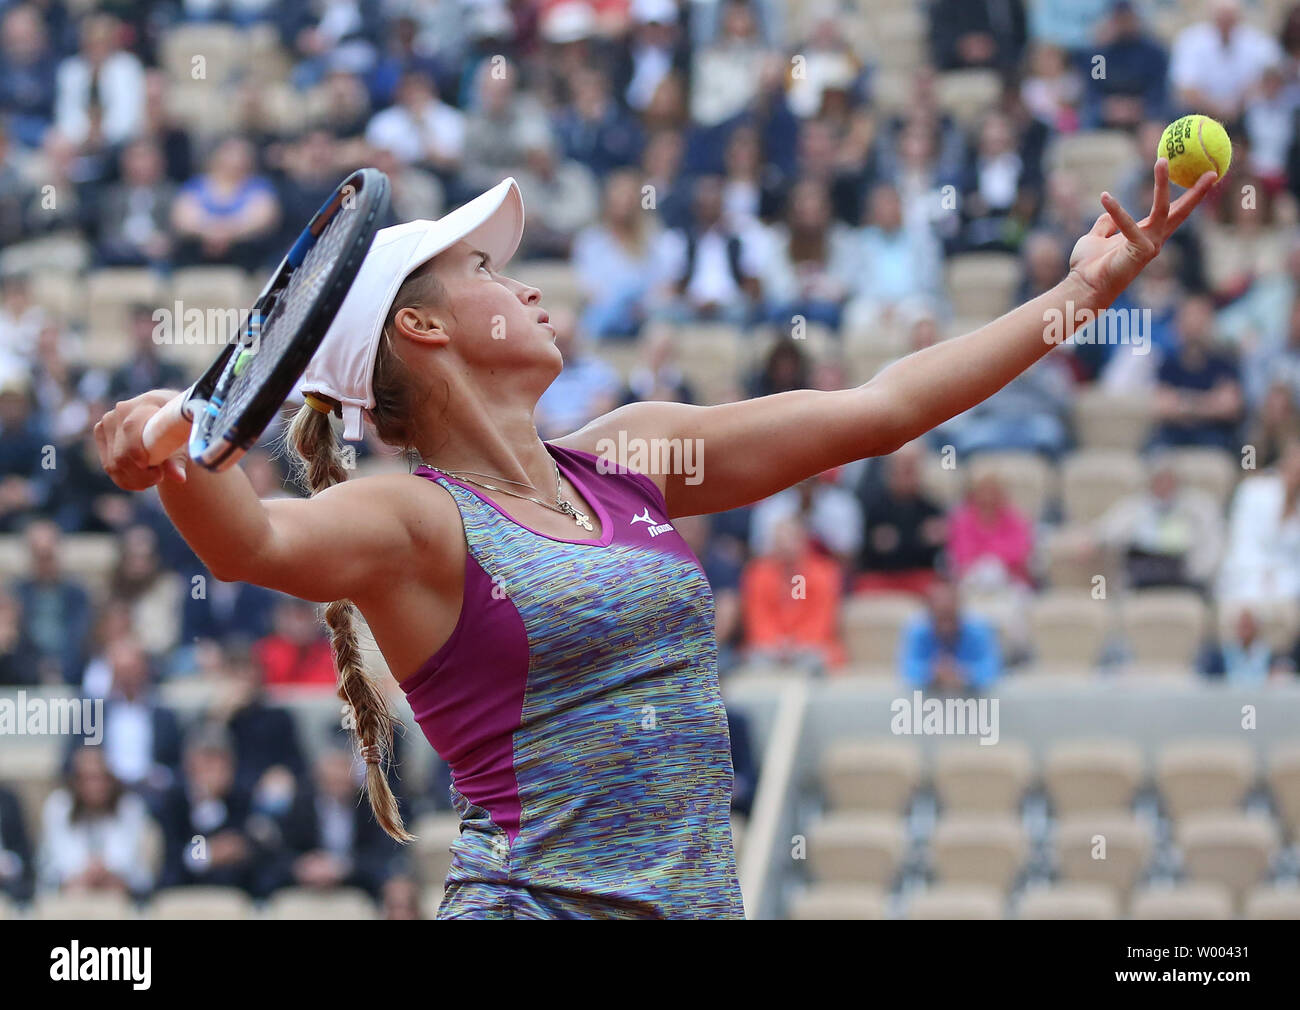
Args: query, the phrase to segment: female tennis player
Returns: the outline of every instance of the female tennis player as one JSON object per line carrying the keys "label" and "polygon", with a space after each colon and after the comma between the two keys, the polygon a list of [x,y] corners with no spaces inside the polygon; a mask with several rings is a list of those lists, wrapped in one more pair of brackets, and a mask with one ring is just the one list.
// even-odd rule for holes
{"label": "female tennis player", "polygon": [[[289,431],[313,497],[260,501],[240,467],[212,474],[180,452],[150,467],[141,430],[175,391],[152,391],[116,406],[95,427],[103,465],[119,486],[135,490],[158,484],[166,513],[213,574],[324,603],[344,699],[352,708],[374,816],[392,836],[408,839],[381,767],[394,720],[361,661],[354,615],[361,613],[429,741],[450,767],[461,822],[438,918],[741,918],[744,914],[730,827],[732,772],[726,716],[718,687],[711,589],[672,520],[741,507],[850,460],[888,453],[985,399],[1052,349],[1086,311],[1105,309],[1151,260],[1216,180],[1210,171],[1170,207],[1167,161],[1159,159],[1149,217],[1138,224],[1109,193],[1100,197],[1104,211],[1072,250],[1068,273],[1055,287],[987,325],[899,360],[861,387],[839,391],[794,391],[713,407],[649,401],[626,405],[553,442],[539,440],[533,408],[563,366],[538,290],[501,273],[523,233],[523,202],[511,178],[439,220],[410,222],[379,232],[300,386],[306,400]],[[603,441],[697,440],[704,449],[703,479],[606,465]],[[348,480],[329,415],[341,415],[344,439],[358,440],[369,422],[381,440],[419,459],[414,472]],[[1064,332],[1044,321],[1064,315]]]}

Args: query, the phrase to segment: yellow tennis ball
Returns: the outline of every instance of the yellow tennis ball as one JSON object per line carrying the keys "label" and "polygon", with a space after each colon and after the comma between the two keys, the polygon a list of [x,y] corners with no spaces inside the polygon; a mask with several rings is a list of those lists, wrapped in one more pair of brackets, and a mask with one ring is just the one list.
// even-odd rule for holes
{"label": "yellow tennis ball", "polygon": [[1227,172],[1231,161],[1232,145],[1224,126],[1206,115],[1189,115],[1180,118],[1167,126],[1160,140],[1157,157],[1165,156],[1169,163],[1169,177],[1175,184],[1190,188],[1205,171],[1214,170],[1221,179]]}

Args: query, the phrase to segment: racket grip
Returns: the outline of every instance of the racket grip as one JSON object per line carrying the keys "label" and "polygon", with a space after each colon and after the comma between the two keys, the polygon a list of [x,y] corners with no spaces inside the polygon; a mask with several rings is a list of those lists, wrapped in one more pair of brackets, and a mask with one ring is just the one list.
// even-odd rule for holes
{"label": "racket grip", "polygon": [[176,395],[146,422],[141,436],[151,466],[159,465],[188,442],[192,424],[191,416],[185,405],[191,391],[187,390]]}

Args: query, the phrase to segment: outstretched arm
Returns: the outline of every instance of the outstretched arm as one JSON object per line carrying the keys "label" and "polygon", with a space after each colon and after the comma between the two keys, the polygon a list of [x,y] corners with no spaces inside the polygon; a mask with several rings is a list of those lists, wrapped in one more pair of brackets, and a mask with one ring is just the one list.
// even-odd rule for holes
{"label": "outstretched arm", "polygon": [[[691,441],[701,465],[691,474],[679,463],[649,473],[664,491],[670,517],[724,511],[761,499],[824,470],[864,457],[886,454],[991,396],[1078,328],[1078,314],[1106,309],[1160,250],[1166,240],[1198,204],[1218,177],[1209,171],[1171,207],[1167,160],[1161,157],[1154,166],[1155,190],[1151,213],[1139,224],[1106,192],[1100,197],[1105,211],[1073,248],[1068,275],[1050,290],[976,330],[909,355],[890,366],[862,386],[842,391],[800,390],[710,407],[665,403],[636,403],[617,409],[557,442],[566,446],[611,457],[611,445],[656,444],[655,440]],[[637,469],[636,459],[620,460]]]}

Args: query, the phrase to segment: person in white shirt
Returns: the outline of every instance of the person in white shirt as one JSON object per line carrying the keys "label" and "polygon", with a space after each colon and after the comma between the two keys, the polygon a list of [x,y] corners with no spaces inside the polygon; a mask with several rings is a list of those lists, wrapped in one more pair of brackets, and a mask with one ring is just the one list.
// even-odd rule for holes
{"label": "person in white shirt", "polygon": [[102,748],[84,747],[74,752],[67,786],[52,793],[43,807],[41,841],[38,859],[38,875],[41,888],[51,891],[117,891],[140,895],[150,889],[154,879],[147,853],[153,828],[146,805],[138,795],[128,792],[109,770]]}
{"label": "person in white shirt", "polygon": [[1283,448],[1279,464],[1274,471],[1247,477],[1238,485],[1229,513],[1228,541],[1217,584],[1217,596],[1220,602],[1259,602],[1300,601],[1300,439],[1293,439]]}
{"label": "person in white shirt", "polygon": [[80,54],[64,59],[57,72],[55,127],[62,136],[73,143],[93,148],[121,144],[135,137],[144,125],[145,99],[145,74],[140,59],[120,47],[121,23],[112,15],[95,15],[85,20],[82,30]]}
{"label": "person in white shirt", "polygon": [[1240,117],[1246,100],[1266,69],[1280,61],[1283,55],[1279,43],[1269,34],[1242,21],[1240,0],[1214,0],[1211,10],[1211,20],[1190,25],[1179,34],[1171,47],[1170,78],[1177,103],[1186,108],[1231,123]]}
{"label": "person in white shirt", "polygon": [[404,165],[416,163],[425,164],[441,172],[454,172],[459,166],[464,151],[465,125],[463,113],[440,100],[432,76],[421,72],[410,72],[402,76],[396,94],[396,103],[373,116],[366,129],[366,140],[370,145],[389,151]]}

